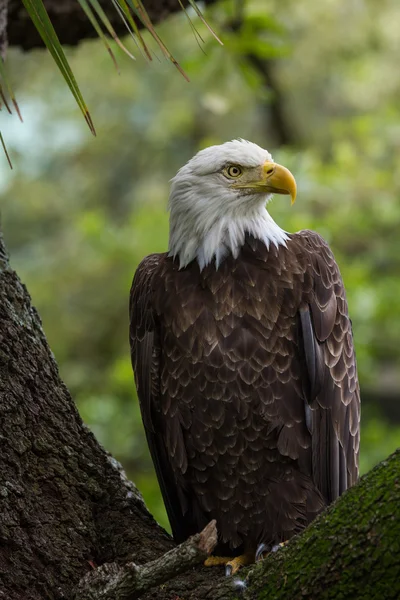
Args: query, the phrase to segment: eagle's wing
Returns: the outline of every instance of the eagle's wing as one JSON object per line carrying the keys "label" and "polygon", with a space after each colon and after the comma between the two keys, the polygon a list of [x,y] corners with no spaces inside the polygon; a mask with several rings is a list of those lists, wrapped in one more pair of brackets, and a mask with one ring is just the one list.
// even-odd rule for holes
{"label": "eagle's wing", "polygon": [[160,402],[160,357],[161,353],[160,336],[160,325],[152,304],[154,289],[163,284],[158,275],[160,262],[165,255],[155,254],[147,257],[140,263],[133,280],[130,297],[130,337],[131,357],[142,416],[148,444],[158,479],[174,537],[176,541],[181,542],[195,531],[190,520],[190,516],[182,514],[181,506],[183,490],[178,485],[176,476],[169,460],[164,440],[165,421],[162,417]]}
{"label": "eagle's wing", "polygon": [[360,400],[355,354],[353,343],[351,323],[349,318],[344,286],[339,270],[333,255],[325,241],[316,232],[304,231],[296,235],[303,238],[309,257],[308,268],[312,270],[313,289],[309,301],[300,307],[300,318],[304,351],[309,378],[309,388],[307,392],[306,420],[312,437],[312,461],[314,482],[328,502],[332,502],[343,492],[357,481],[358,475]]}

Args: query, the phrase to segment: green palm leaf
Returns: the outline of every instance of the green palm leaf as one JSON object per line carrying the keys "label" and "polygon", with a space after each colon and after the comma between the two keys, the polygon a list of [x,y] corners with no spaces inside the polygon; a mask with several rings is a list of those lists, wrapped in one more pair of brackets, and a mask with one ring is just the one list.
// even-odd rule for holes
{"label": "green palm leaf", "polygon": [[116,59],[108,42],[107,38],[101,28],[89,4],[86,0],[78,0],[83,10],[96,31],[98,35],[103,42],[106,48],[109,53],[118,73],[119,69]]}
{"label": "green palm leaf", "polygon": [[212,28],[211,27],[204,17],[202,13],[198,7],[195,1],[196,0],[188,0],[189,3],[195,11],[198,16],[213,36],[222,46],[224,44],[223,43]]}
{"label": "green palm leaf", "polygon": [[189,80],[187,75],[179,64],[162,41],[155,30],[153,25],[143,4],[141,0],[128,0],[132,6],[135,12],[158,45],[163,53],[175,66],[188,82]]}
{"label": "green palm leaf", "polygon": [[[17,113],[22,123],[23,120],[19,108],[18,104],[15,97],[4,61],[0,57],[0,77],[2,81],[5,85],[7,89],[9,95]],[[9,106],[7,103],[5,95],[2,87],[0,84],[0,94],[7,109],[11,113]]]}
{"label": "green palm leaf", "polygon": [[[91,117],[75,78],[42,0],[21,0],[43,41],[53,58],[72,93],[92,133],[96,135]],[[117,11],[135,42],[148,59],[153,59],[135,20],[135,16],[142,23],[156,42],[165,56],[172,62],[185,78],[189,80],[187,75],[159,37],[143,4],[142,0],[109,0]],[[118,37],[99,0],[77,0],[105,46],[118,70],[118,66],[102,25],[120,48],[131,58],[135,59]],[[10,83],[5,63],[0,58],[0,97],[8,111],[11,112],[5,91],[6,90],[19,117],[22,121],[21,113]],[[206,21],[194,0],[188,0],[190,5],[215,38],[222,44],[218,37]],[[189,16],[181,0],[179,0],[179,4],[187,16],[195,36],[201,38]],[[0,131],[0,140],[11,168],[11,162],[5,146],[3,138]]]}
{"label": "green palm leaf", "polygon": [[[105,27],[111,36],[120,48],[131,58],[135,61],[135,58],[126,48],[118,37],[108,18],[100,4],[97,0],[89,0],[90,3]],[[87,4],[86,0],[78,0],[81,5]]]}
{"label": "green palm leaf", "polygon": [[131,11],[126,1],[127,0],[112,0],[112,1],[118,12],[122,13],[131,35],[136,43],[135,34],[139,42],[140,46],[149,60],[152,60],[152,58],[149,50],[134,19]]}
{"label": "green palm leaf", "polygon": [[13,169],[12,165],[7,149],[2,135],[0,131],[0,141],[7,159],[8,162],[11,169]]}
{"label": "green palm leaf", "polygon": [[59,40],[47,13],[42,0],[22,0],[23,3],[36,28],[66,81],[82,113],[91,131],[95,136],[95,129],[89,112],[63,50]]}

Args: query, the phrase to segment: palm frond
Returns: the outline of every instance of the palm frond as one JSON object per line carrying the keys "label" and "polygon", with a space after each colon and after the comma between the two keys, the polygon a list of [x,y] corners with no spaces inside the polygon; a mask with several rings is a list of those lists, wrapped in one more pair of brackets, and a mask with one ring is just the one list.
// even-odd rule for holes
{"label": "palm frond", "polygon": [[145,28],[147,29],[160,48],[166,58],[169,59],[184,77],[188,82],[189,80],[187,75],[179,64],[162,41],[155,30],[153,25],[143,4],[141,0],[128,0],[134,9],[135,12],[140,19]]}
{"label": "palm frond", "polygon": [[7,159],[10,169],[14,169],[13,168],[7,149],[3,138],[1,131],[0,134],[0,141],[3,148],[3,150]]}
{"label": "palm frond", "polygon": [[223,43],[216,33],[211,27],[209,23],[207,22],[202,13],[198,7],[195,1],[196,0],[188,0],[189,3],[195,11],[197,15],[210,32],[219,44],[223,45]]}
{"label": "palm frond", "polygon": [[69,87],[88,125],[91,132],[95,135],[95,129],[88,109],[84,101],[77,83],[56,33],[45,8],[42,0],[22,0],[25,7],[42,39],[52,56]]}
{"label": "palm frond", "polygon": [[116,68],[117,72],[119,72],[119,68],[116,59],[108,42],[107,38],[97,20],[87,0],[79,0],[80,5],[97,33],[99,37],[103,42],[106,48],[109,53],[114,64]]}
{"label": "palm frond", "polygon": [[[10,81],[7,69],[5,63],[1,57],[0,60],[0,77],[2,81],[6,87],[9,95],[20,120],[23,121],[18,104],[15,97]],[[11,111],[7,102],[2,86],[0,86],[0,94],[7,109],[11,114]]]}
{"label": "palm frond", "polygon": [[[58,67],[77,103],[92,133],[96,135],[92,119],[76,80],[42,0],[22,0],[25,7],[34,25]],[[166,58],[171,62],[189,82],[188,76],[160,38],[155,29],[142,1],[143,0],[109,0],[126,26],[129,33],[140,50],[151,61],[152,55],[140,31],[137,21],[141,23],[158,45]],[[131,58],[135,60],[133,55],[120,40],[105,11],[98,0],[77,0],[105,47],[118,71],[118,65],[106,34],[110,36],[119,47]],[[5,63],[0,58],[0,97],[8,111],[11,112],[10,105],[7,100],[6,90],[19,117],[22,121],[21,113],[10,83]],[[205,19],[194,0],[188,0],[189,4],[217,41],[222,44],[219,38]],[[197,41],[203,41],[187,11],[182,0],[178,0],[181,8],[185,12]],[[11,162],[0,131],[0,140],[11,168]]]}
{"label": "palm frond", "polygon": [[153,60],[151,54],[137,25],[130,9],[126,1],[127,0],[112,0],[113,3],[117,10],[121,11],[119,14],[122,12],[125,22],[128,26],[128,29],[135,42],[137,43],[149,60]]}
{"label": "palm frond", "polygon": [[[121,41],[117,35],[111,23],[100,4],[98,0],[89,0],[90,3],[105,27],[111,36],[117,44],[131,59],[135,60],[135,58],[128,50]],[[86,2],[86,0],[78,0],[82,6],[82,2]]]}

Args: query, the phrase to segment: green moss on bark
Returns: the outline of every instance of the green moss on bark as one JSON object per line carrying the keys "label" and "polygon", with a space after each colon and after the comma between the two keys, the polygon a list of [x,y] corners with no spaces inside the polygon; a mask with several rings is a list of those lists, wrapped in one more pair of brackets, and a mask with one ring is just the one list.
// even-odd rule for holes
{"label": "green moss on bark", "polygon": [[269,557],[251,570],[248,576],[245,598],[276,600],[314,599],[323,600],[334,598],[338,600],[380,600],[397,599],[400,595],[400,450],[363,477],[358,485],[347,492],[309,527],[304,533],[275,555]]}

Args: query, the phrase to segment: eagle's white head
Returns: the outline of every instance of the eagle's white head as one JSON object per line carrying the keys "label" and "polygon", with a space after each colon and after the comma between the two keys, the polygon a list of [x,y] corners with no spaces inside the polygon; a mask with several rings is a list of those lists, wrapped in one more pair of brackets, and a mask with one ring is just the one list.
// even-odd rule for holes
{"label": "eagle's white head", "polygon": [[201,270],[215,258],[217,268],[225,256],[231,253],[236,257],[248,233],[263,241],[268,248],[271,243],[276,245],[285,244],[288,236],[273,220],[265,208],[273,193],[290,194],[293,202],[296,196],[296,184],[293,176],[286,168],[274,163],[269,152],[253,143],[240,139],[204,149],[195,155],[173,178],[169,202],[170,216],[170,228],[169,255],[179,258],[180,269],[184,267],[196,258]]}

